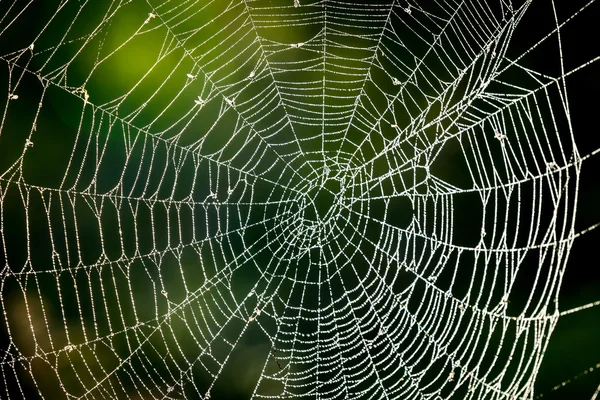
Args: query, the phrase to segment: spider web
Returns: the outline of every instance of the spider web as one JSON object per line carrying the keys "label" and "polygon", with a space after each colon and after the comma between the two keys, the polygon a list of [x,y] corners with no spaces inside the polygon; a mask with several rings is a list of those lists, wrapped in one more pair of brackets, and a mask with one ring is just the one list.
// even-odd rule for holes
{"label": "spider web", "polygon": [[[3,89],[6,93],[0,132],[0,221],[2,249],[2,394],[8,398],[212,398],[240,395],[255,398],[461,398],[534,398],[534,383],[551,334],[559,318],[558,293],[573,239],[579,177],[582,160],[574,141],[566,78],[597,61],[592,53],[575,66],[565,66],[561,34],[595,3],[591,0],[563,17],[549,1],[543,34],[527,42],[518,31],[531,1],[453,1],[366,3],[294,0],[132,1],[91,2],[81,0],[44,4],[16,1],[1,6]],[[552,62],[534,69],[528,65],[542,51]],[[520,41],[528,44],[512,55]],[[588,309],[595,302],[565,313]]]}

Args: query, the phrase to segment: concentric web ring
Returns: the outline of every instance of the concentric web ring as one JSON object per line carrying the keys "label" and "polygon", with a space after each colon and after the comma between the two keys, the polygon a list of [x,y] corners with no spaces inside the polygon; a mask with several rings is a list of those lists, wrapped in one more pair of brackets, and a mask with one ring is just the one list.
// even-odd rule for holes
{"label": "concentric web ring", "polygon": [[[544,4],[550,27],[526,40],[522,20],[532,13],[532,1],[395,1],[382,4],[344,1],[267,0],[65,1],[55,5],[18,1],[1,5],[0,34],[5,97],[0,135],[0,214],[2,253],[2,395],[8,398],[147,399],[269,398],[368,399],[531,399],[538,370],[559,315],[558,292],[573,240],[581,157],[574,142],[566,78],[597,61],[598,54],[589,55],[575,67],[564,64],[561,33],[597,5],[593,0],[566,14],[551,1]],[[530,65],[540,51],[553,61],[536,69]]]}

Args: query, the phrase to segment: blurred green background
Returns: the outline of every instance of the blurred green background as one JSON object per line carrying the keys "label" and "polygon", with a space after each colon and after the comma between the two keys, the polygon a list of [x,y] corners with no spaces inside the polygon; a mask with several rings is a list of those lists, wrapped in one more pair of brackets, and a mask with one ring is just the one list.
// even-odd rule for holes
{"label": "blurred green background", "polygon": [[[121,180],[131,192],[114,192],[115,198],[142,196],[160,187],[158,198],[165,198],[174,187],[181,193],[191,190],[194,178],[189,159],[183,163],[183,178],[175,184],[173,176],[161,177],[169,161],[185,153],[168,147],[175,142],[194,151],[198,132],[208,132],[221,111],[219,102],[209,102],[198,114],[187,115],[196,97],[207,99],[217,96],[195,65],[177,49],[154,66],[157,56],[173,48],[147,2],[135,1],[120,6],[115,18],[79,53],[90,31],[116,9],[118,2],[68,2],[57,15],[58,1],[34,2],[11,24],[23,4],[1,4],[0,40],[2,93],[18,93],[19,99],[0,101],[6,111],[0,133],[0,162],[3,223],[3,252],[17,276],[4,273],[2,291],[3,325],[1,341],[7,364],[15,349],[7,347],[11,336],[22,354],[29,356],[102,337],[92,345],[44,356],[47,363],[58,365],[64,376],[63,386],[82,396],[78,382],[92,384],[90,369],[116,367],[132,346],[144,344],[144,356],[134,368],[140,376],[121,370],[123,382],[138,379],[165,386],[158,377],[185,378],[171,375],[185,367],[181,357],[166,361],[161,357],[166,351],[202,359],[204,370],[197,365],[188,372],[198,388],[174,388],[174,395],[197,398],[211,378],[206,370],[217,371],[220,360],[199,354],[199,344],[194,340],[223,323],[227,304],[239,302],[257,280],[261,267],[240,270],[215,286],[215,290],[171,318],[168,329],[156,331],[153,326],[138,326],[135,333],[114,336],[110,334],[162,314],[200,287],[245,248],[241,240],[231,237],[217,258],[211,246],[184,248],[179,257],[167,253],[162,260],[107,263],[125,249],[130,256],[190,240],[192,235],[215,234],[225,229],[214,221],[226,211],[216,206],[164,210],[160,204],[141,203],[141,208],[151,209],[163,219],[150,222],[150,213],[141,209],[135,221],[107,201],[101,218],[103,236],[97,226],[98,217],[91,212],[97,201],[81,195],[73,213],[61,209],[60,202],[70,202],[68,187],[103,194]],[[552,389],[600,362],[600,306],[560,318],[550,341],[534,387],[545,399],[590,398],[600,381],[597,368],[556,391]],[[236,346],[211,393],[213,398],[248,398],[265,363],[274,374],[279,366],[263,331],[254,323]],[[572,127],[581,156],[600,148],[597,119],[600,90],[600,67],[595,63],[566,78]],[[564,310],[600,300],[600,276],[596,251],[600,230],[594,230],[575,240],[561,288],[560,309]],[[560,31],[566,71],[600,55],[595,41],[600,7],[594,2]],[[550,1],[535,0],[516,31],[506,55],[509,59],[518,57],[556,27]],[[600,188],[597,177],[600,161],[594,156],[583,162],[575,228],[580,231],[600,221]],[[252,198],[243,185],[243,174],[225,177],[199,162],[202,178],[193,190],[196,198],[205,198],[215,191],[222,200],[230,189],[239,200]],[[37,361],[30,366],[40,378],[36,383],[20,378],[21,387],[5,366],[6,394],[24,393],[26,398],[37,398],[37,389],[60,396],[64,392],[46,364]],[[259,144],[244,145],[242,134],[230,141],[236,118],[222,118],[201,149],[204,154],[226,150],[261,148]],[[559,51],[556,39],[550,39],[521,60],[526,67],[554,76],[560,75]],[[229,323],[212,345],[213,353],[224,356],[242,328],[240,320]],[[278,29],[274,36],[283,43],[297,43],[313,36],[319,28],[311,25],[299,30]],[[233,82],[248,75],[261,61],[249,53],[247,66],[234,64],[219,72]],[[228,59],[211,52],[212,43],[196,37],[198,55],[208,70]],[[210,21],[220,4],[214,3],[177,27],[183,32]],[[453,182],[469,183],[448,148],[449,166],[442,171]],[[556,4],[560,21],[572,15],[588,2],[572,1]],[[122,150],[134,136],[139,139],[128,162],[141,168],[121,177],[126,160]],[[273,208],[243,209],[250,225],[278,212]],[[163,141],[140,145],[145,135],[133,132],[132,127],[162,134]],[[256,266],[269,266],[273,262],[268,247],[253,256]],[[91,145],[106,149],[99,171],[96,160],[85,157]],[[91,112],[88,101],[112,113],[119,102],[119,120]],[[77,220],[80,254],[76,254],[74,232],[61,233],[63,221],[68,225]],[[469,226],[467,216],[456,237],[469,241],[478,221]],[[247,231],[251,243],[264,247],[261,226]],[[217,321],[201,329],[184,323],[196,316]],[[211,214],[205,226],[194,226],[192,212]],[[276,156],[266,151],[259,170],[278,163]],[[125,234],[123,244],[115,231],[119,225],[130,232],[136,227],[141,237]],[[253,315],[257,300],[251,300],[238,312],[245,317]],[[71,243],[49,241],[48,220],[53,225],[55,237],[68,237]],[[232,52],[243,50],[250,39],[241,35]],[[252,197],[253,201],[267,200],[267,185]],[[135,182],[138,175],[149,176],[146,190]],[[270,195],[282,200],[291,194],[277,188]],[[81,265],[95,263],[103,265],[87,274]],[[59,273],[25,274],[37,270],[66,269]],[[30,72],[23,73],[23,67],[51,78],[53,84]],[[461,209],[480,206],[475,199],[468,199]],[[320,143],[307,141],[305,149],[319,150]],[[78,301],[94,312],[81,316]],[[228,231],[242,228],[232,217]],[[30,327],[49,334],[32,337]],[[205,274],[193,273],[200,259]],[[24,144],[31,133],[33,147],[24,150]],[[156,145],[151,167],[147,150]],[[135,307],[127,303],[130,291],[135,294]],[[93,303],[94,296],[104,299],[105,307]],[[66,188],[62,191],[40,191],[35,188]],[[78,167],[63,176],[69,162]],[[142,85],[131,87],[150,70]],[[283,179],[301,180],[285,171]],[[233,16],[222,23],[239,24]],[[27,243],[33,251],[27,264]],[[43,206],[53,199],[49,213]],[[107,392],[97,391],[96,397],[108,396]],[[17,373],[27,376],[20,365]],[[31,221],[27,231],[23,220]],[[53,51],[60,40],[65,44]],[[234,100],[243,105],[243,96]],[[118,96],[131,91],[125,99]]]}

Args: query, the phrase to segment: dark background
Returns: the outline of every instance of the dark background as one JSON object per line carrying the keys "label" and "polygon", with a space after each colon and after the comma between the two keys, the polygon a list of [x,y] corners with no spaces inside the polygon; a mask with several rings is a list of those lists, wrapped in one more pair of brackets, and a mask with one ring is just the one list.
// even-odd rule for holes
{"label": "dark background", "polygon": [[[596,366],[600,361],[600,306],[561,317],[552,336],[536,381],[536,394],[551,399],[589,399],[600,383],[600,372]],[[598,119],[600,108],[600,63],[596,62],[566,78],[573,131],[580,154],[584,157],[600,147],[600,133]],[[600,300],[600,269],[598,265],[598,249],[600,242],[600,229],[595,229],[575,239],[564,276],[560,297],[560,310],[566,310]],[[600,55],[598,22],[600,18],[600,2],[594,2],[561,31],[564,64],[567,71]],[[593,156],[583,161],[575,232],[580,232],[600,221],[600,156]],[[519,56],[555,27],[551,1],[535,0],[517,30],[507,54],[509,58]],[[24,140],[27,122],[31,120],[39,90],[35,83],[24,80],[20,87],[31,87],[31,100],[21,94],[22,109],[10,111],[19,116],[3,127],[3,134],[0,138],[0,171],[5,171],[14,159],[10,157]],[[15,49],[24,47],[47,20],[43,17],[56,7],[50,2],[34,5],[35,10],[0,36],[0,53],[9,54]],[[80,113],[74,104],[72,113],[64,111],[71,106],[69,101],[57,95],[51,103],[44,106],[54,111],[55,119],[43,128],[55,132],[57,140],[49,141],[45,147],[38,141],[34,149],[42,149],[50,161],[61,151],[60,135],[76,128]],[[560,76],[558,48],[555,35],[546,41],[553,44],[541,46],[523,59],[523,64],[530,68],[555,76]],[[95,84],[118,85],[120,81],[127,81],[130,70],[143,69],[143,62],[123,60],[121,64],[123,69],[122,74],[107,75],[107,81]],[[572,15],[585,5],[586,1],[559,1],[555,3],[560,21]],[[41,179],[45,186],[52,187],[56,184],[43,170],[30,172]],[[8,71],[6,63],[2,62],[2,92],[7,91]],[[23,229],[15,224],[10,226],[16,248]],[[230,397],[241,393],[246,389],[235,390],[236,383],[230,390],[223,389]],[[23,390],[33,396],[34,388],[26,386]],[[139,14],[143,20],[147,12],[140,6]],[[4,15],[7,5],[0,5],[0,15]],[[15,288],[2,292],[9,299],[10,290],[19,290]],[[10,198],[2,206],[9,210]],[[10,136],[6,132],[20,132]],[[251,350],[253,343],[246,343]],[[235,371],[226,373],[236,376]],[[567,385],[562,387],[564,381],[569,381]],[[6,331],[2,339],[6,342]]]}

